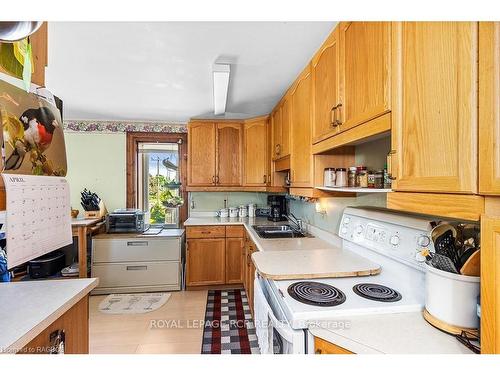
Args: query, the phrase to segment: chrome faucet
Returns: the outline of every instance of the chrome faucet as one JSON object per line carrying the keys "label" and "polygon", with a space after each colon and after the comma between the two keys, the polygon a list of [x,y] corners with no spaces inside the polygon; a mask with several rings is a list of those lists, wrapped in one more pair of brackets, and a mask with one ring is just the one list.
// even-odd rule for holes
{"label": "chrome faucet", "polygon": [[297,218],[295,215],[290,212],[284,216],[297,228],[295,229],[302,233],[304,232],[304,227],[302,219]]}

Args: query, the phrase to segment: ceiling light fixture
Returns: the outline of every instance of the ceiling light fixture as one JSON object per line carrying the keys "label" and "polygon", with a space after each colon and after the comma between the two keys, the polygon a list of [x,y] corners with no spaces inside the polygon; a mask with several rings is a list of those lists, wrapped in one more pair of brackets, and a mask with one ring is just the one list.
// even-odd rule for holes
{"label": "ceiling light fixture", "polygon": [[228,94],[230,71],[230,64],[225,64],[215,63],[213,66],[213,84],[214,106],[214,115],[221,115],[226,112],[227,94]]}

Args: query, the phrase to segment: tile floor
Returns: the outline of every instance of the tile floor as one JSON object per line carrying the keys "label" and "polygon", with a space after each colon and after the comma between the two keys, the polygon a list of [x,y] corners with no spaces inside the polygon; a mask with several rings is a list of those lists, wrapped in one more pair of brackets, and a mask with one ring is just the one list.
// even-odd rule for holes
{"label": "tile floor", "polygon": [[202,344],[203,326],[195,322],[204,320],[207,297],[207,290],[202,291],[191,291],[173,292],[168,302],[158,310],[144,314],[120,315],[99,313],[98,305],[106,296],[91,296],[89,304],[89,320],[90,354],[121,354],[144,353],[153,354],[157,353],[166,354],[200,354]]}

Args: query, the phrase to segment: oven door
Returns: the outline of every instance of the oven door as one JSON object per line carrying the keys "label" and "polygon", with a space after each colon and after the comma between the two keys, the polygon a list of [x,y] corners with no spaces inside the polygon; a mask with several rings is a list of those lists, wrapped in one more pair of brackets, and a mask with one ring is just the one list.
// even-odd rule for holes
{"label": "oven door", "polygon": [[257,335],[262,334],[262,330],[267,326],[267,332],[264,333],[269,344],[266,354],[306,354],[306,331],[301,329],[292,329],[286,318],[284,313],[280,306],[269,285],[269,281],[256,274],[254,287],[260,289],[255,293],[262,293],[264,298],[255,298],[255,306],[254,310],[264,312],[267,317],[267,322],[257,322],[263,327],[257,330]]}

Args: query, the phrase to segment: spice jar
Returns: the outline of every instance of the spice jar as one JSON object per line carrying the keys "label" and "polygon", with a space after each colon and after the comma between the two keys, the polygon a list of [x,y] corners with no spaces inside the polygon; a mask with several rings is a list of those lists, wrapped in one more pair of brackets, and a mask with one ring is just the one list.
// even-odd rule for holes
{"label": "spice jar", "polygon": [[335,186],[336,178],[336,169],[334,168],[325,168],[324,171],[324,186],[327,187],[333,187]]}
{"label": "spice jar", "polygon": [[374,177],[374,186],[376,189],[380,189],[384,188],[384,172],[383,170],[379,170],[375,172]]}
{"label": "spice jar", "polygon": [[358,170],[359,187],[363,188],[367,188],[368,186],[368,175],[366,167],[360,166]]}
{"label": "spice jar", "polygon": [[368,180],[368,188],[374,188],[375,186],[375,172],[373,171],[369,171],[368,174],[367,178]]}
{"label": "spice jar", "polygon": [[335,186],[338,187],[347,187],[347,175],[346,168],[338,168],[336,171],[336,179]]}
{"label": "spice jar", "polygon": [[348,173],[348,187],[356,187],[356,183],[357,169],[356,167],[350,167]]}

